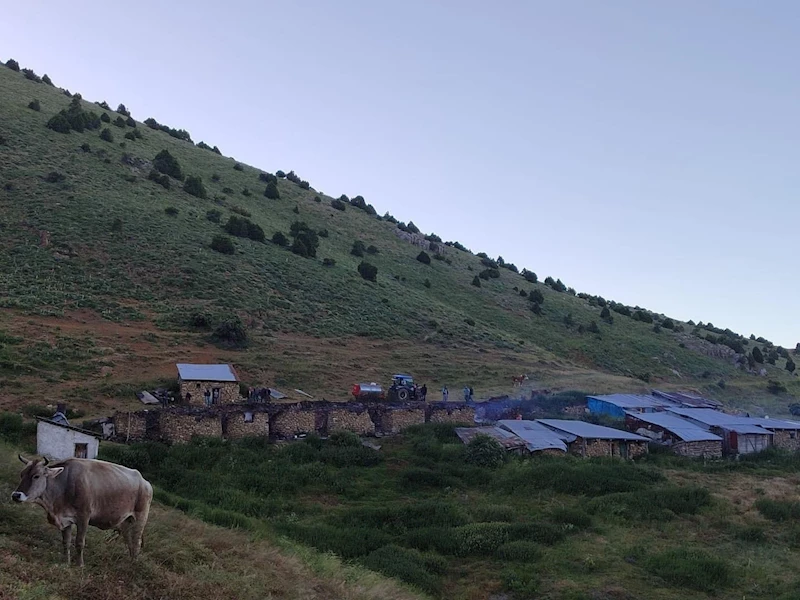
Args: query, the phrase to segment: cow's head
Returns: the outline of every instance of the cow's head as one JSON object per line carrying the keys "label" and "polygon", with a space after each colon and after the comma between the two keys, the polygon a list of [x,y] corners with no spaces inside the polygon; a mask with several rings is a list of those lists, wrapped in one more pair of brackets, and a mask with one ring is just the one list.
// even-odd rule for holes
{"label": "cow's head", "polygon": [[26,465],[20,475],[20,483],[16,490],[11,495],[13,501],[18,502],[30,502],[34,501],[43,495],[47,487],[47,483],[48,479],[58,476],[64,469],[63,467],[48,467],[49,461],[45,458],[41,460],[30,460],[18,455],[21,462]]}

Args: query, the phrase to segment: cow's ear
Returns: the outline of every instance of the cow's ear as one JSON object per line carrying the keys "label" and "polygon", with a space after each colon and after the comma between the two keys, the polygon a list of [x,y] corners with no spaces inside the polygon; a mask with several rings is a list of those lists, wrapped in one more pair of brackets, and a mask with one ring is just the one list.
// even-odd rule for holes
{"label": "cow's ear", "polygon": [[29,460],[25,458],[20,454],[18,454],[18,457],[21,462],[26,465],[30,464],[30,460]]}
{"label": "cow's ear", "polygon": [[54,478],[58,476],[64,469],[64,467],[54,467],[52,468],[48,468],[47,471],[47,477],[52,478]]}

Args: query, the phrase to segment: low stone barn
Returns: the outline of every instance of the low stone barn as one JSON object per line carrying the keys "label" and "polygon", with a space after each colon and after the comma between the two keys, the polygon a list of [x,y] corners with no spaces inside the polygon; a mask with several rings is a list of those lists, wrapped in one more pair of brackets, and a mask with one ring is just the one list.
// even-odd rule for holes
{"label": "low stone barn", "polygon": [[64,460],[70,458],[77,458],[94,459],[98,456],[99,444],[99,435],[93,432],[68,425],[65,421],[60,422],[38,417],[37,422],[37,454],[53,460]]}
{"label": "low stone barn", "polygon": [[497,423],[499,427],[512,433],[524,442],[525,448],[529,453],[564,455],[568,450],[564,435],[557,432],[536,421],[524,420],[502,420]]}
{"label": "low stone barn", "polygon": [[653,442],[670,448],[673,453],[684,456],[708,458],[721,458],[723,441],[721,437],[688,421],[674,414],[665,412],[649,413],[639,413],[627,412],[625,421],[626,427],[631,431],[639,435],[650,438]]}
{"label": "low stone barn", "polygon": [[535,421],[544,425],[559,434],[566,443],[570,454],[585,457],[611,457],[632,458],[648,453],[648,438],[629,432],[576,420],[539,419]]}
{"label": "low stone barn", "polygon": [[766,418],[752,418],[755,424],[773,433],[772,440],[772,445],[785,450],[794,451],[800,450],[800,422]]}
{"label": "low stone barn", "polygon": [[483,435],[493,438],[504,447],[507,451],[515,453],[521,453],[525,446],[524,441],[509,431],[495,426],[482,426],[480,427],[459,427],[455,428],[455,433],[464,444],[468,444],[478,436]]}
{"label": "low stone barn", "polygon": [[192,364],[180,363],[176,365],[178,370],[181,401],[186,404],[201,406],[207,406],[232,403],[240,401],[239,378],[231,365],[225,364]]}
{"label": "low stone barn", "polygon": [[671,408],[668,412],[678,415],[707,430],[723,438],[723,454],[730,455],[748,454],[762,451],[772,444],[773,432],[762,427],[759,420],[747,416],[733,415],[710,409],[680,408]]}

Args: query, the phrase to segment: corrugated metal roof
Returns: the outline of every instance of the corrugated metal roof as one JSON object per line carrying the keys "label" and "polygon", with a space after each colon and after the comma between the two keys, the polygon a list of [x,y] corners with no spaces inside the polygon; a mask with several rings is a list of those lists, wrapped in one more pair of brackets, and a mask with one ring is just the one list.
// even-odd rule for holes
{"label": "corrugated metal roof", "polygon": [[536,422],[541,423],[551,428],[566,432],[581,438],[592,439],[609,439],[639,441],[649,441],[645,437],[625,431],[581,421],[573,420],[545,419],[537,419]]}
{"label": "corrugated metal roof", "polygon": [[675,435],[682,440],[687,442],[702,441],[721,441],[722,438],[706,430],[679,416],[665,412],[647,413],[641,413],[627,412],[627,414],[636,419],[658,426]]}
{"label": "corrugated metal roof", "polygon": [[746,424],[752,419],[746,416],[732,415],[711,409],[699,408],[668,408],[669,412],[685,417],[710,426],[716,426],[742,424]]}
{"label": "corrugated metal roof", "polygon": [[521,448],[525,445],[523,440],[512,433],[498,427],[490,426],[485,427],[463,427],[455,428],[456,433],[463,443],[467,444],[479,435],[486,435],[496,440],[508,450]]}
{"label": "corrugated metal roof", "polygon": [[773,432],[767,430],[755,425],[743,424],[733,424],[731,425],[724,425],[720,427],[724,430],[733,431],[741,435],[755,434],[766,435],[773,435]]}
{"label": "corrugated metal roof", "polygon": [[766,429],[777,429],[800,430],[800,422],[779,419],[765,418],[751,418],[752,424],[760,426]]}
{"label": "corrugated metal roof", "polygon": [[541,424],[534,421],[522,420],[502,420],[497,422],[500,427],[506,429],[522,440],[523,440],[527,449],[532,452],[548,449],[557,449],[566,452],[567,448],[566,442],[573,442],[576,438],[574,435],[556,432]]}
{"label": "corrugated metal roof", "polygon": [[645,408],[662,408],[668,406],[674,406],[674,404],[666,400],[657,398],[651,396],[647,396],[628,394],[609,394],[611,395],[588,396],[586,397],[609,403],[622,409]]}
{"label": "corrugated metal roof", "polygon": [[176,365],[178,370],[180,379],[186,381],[204,381],[227,382],[237,382],[238,378],[230,365],[226,364],[192,364],[180,363]]}

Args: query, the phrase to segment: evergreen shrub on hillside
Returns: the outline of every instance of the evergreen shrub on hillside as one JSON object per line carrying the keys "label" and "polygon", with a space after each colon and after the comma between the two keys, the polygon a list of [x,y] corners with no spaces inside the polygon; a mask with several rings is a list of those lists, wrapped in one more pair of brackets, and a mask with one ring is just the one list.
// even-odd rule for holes
{"label": "evergreen shrub on hillside", "polygon": [[357,240],[353,242],[351,249],[350,254],[357,257],[363,257],[365,250],[365,245],[363,241]]}
{"label": "evergreen shrub on hillside", "polygon": [[206,217],[210,222],[216,223],[220,223],[222,212],[216,209],[207,210]]}
{"label": "evergreen shrub on hillside", "polygon": [[238,171],[242,171],[244,170],[244,166],[240,163],[236,162],[238,163],[235,163],[233,168]]}
{"label": "evergreen shrub on hillside", "polygon": [[273,234],[271,241],[275,244],[282,247],[286,247],[288,244],[288,240],[286,236],[282,232],[278,231]]}
{"label": "evergreen shrub on hillside", "polygon": [[53,171],[43,178],[48,183],[59,183],[65,181],[65,176],[57,171]]}
{"label": "evergreen shrub on hillside", "polygon": [[169,216],[177,216],[179,212],[177,208],[171,206],[166,208],[165,209],[165,213]]}
{"label": "evergreen shrub on hillside", "polygon": [[110,107],[106,101],[102,101],[97,105],[99,106],[105,110],[111,110]]}
{"label": "evergreen shrub on hillside", "polygon": [[235,316],[221,322],[215,329],[213,334],[213,338],[218,341],[233,346],[242,346],[246,344],[248,338],[246,329],[240,318]]}
{"label": "evergreen shrub on hillside", "polygon": [[130,113],[124,104],[120,103],[117,108],[116,112],[127,117],[131,117]]}
{"label": "evergreen shrub on hillside", "polygon": [[334,199],[332,200],[331,201],[331,207],[335,209],[340,211],[344,211],[346,210],[346,206],[344,202],[342,200],[338,199]]}
{"label": "evergreen shrub on hillside", "polygon": [[424,251],[422,251],[417,255],[416,260],[424,264],[429,265],[431,264],[431,260],[430,255],[429,255]]}
{"label": "evergreen shrub on hillside", "polygon": [[166,189],[170,189],[170,179],[166,174],[161,174],[154,169],[149,172],[148,179],[157,183]]}
{"label": "evergreen shrub on hillside", "polygon": [[125,123],[128,127],[135,128],[137,127],[136,122],[132,117],[128,116],[126,120],[125,119]]}
{"label": "evergreen shrub on hillside", "polygon": [[54,85],[50,77],[46,74],[45,73],[42,77],[42,82],[47,85],[54,87]]}
{"label": "evergreen shrub on hillside", "polygon": [[362,278],[369,281],[375,282],[377,277],[377,273],[378,271],[377,267],[363,260],[358,266],[358,271]]}
{"label": "evergreen shrub on hillside", "polygon": [[479,288],[481,287],[481,283],[480,279],[477,275],[475,276],[474,276],[472,281],[471,284],[472,285]]}
{"label": "evergreen shrub on hillside", "polygon": [[266,187],[264,194],[264,196],[270,199],[280,199],[280,194],[277,186],[275,182],[269,182]]}
{"label": "evergreen shrub on hillside", "polygon": [[110,117],[107,113],[103,113],[100,117],[100,120],[105,123],[110,123],[111,121]]}
{"label": "evergreen shrub on hillside", "polygon": [[235,247],[232,241],[229,237],[222,235],[215,235],[212,239],[211,248],[216,251],[221,253],[231,255],[235,253]]}
{"label": "evergreen shrub on hillside", "polygon": [[193,196],[203,199],[207,199],[207,192],[202,182],[202,179],[198,176],[193,176],[187,176],[183,188],[186,192]]}
{"label": "evergreen shrub on hillside", "polygon": [[323,266],[327,266],[331,267],[336,265],[336,263],[335,259],[329,258],[324,258],[322,262]]}
{"label": "evergreen shrub on hillside", "polygon": [[12,59],[8,59],[8,60],[5,64],[5,66],[12,70],[16,72],[20,72],[20,67],[18,62],[16,60]]}
{"label": "evergreen shrub on hillside", "polygon": [[258,225],[252,222],[247,218],[231,215],[224,227],[226,232],[237,237],[248,238],[262,243],[265,239],[265,234],[262,228]]}
{"label": "evergreen shrub on hillside", "polygon": [[33,81],[37,83],[41,83],[42,81],[40,77],[31,69],[23,68],[22,72],[27,79]]}
{"label": "evergreen shrub on hillside", "polygon": [[299,221],[295,221],[290,228],[290,234],[293,238],[293,242],[291,247],[291,251],[296,254],[305,257],[315,257],[319,244],[319,240],[316,232],[309,227],[305,222]]}
{"label": "evergreen shrub on hillside", "polygon": [[278,179],[275,175],[268,173],[263,172],[259,174],[259,180],[265,183],[273,183],[277,184]]}
{"label": "evergreen shrub on hillside", "polygon": [[166,150],[161,150],[155,157],[153,161],[153,166],[156,170],[177,180],[183,180],[184,178],[181,168],[177,159]]}
{"label": "evergreen shrub on hillside", "polygon": [[39,101],[38,99],[34,99],[28,104],[28,108],[37,112],[41,111],[41,106]]}
{"label": "evergreen shrub on hillside", "polygon": [[89,144],[87,143],[83,143],[80,147],[81,150],[85,153],[89,153],[91,152],[91,148]]}
{"label": "evergreen shrub on hillside", "polygon": [[114,125],[118,127],[123,128],[126,126],[125,120],[122,116],[118,116],[114,121]]}

